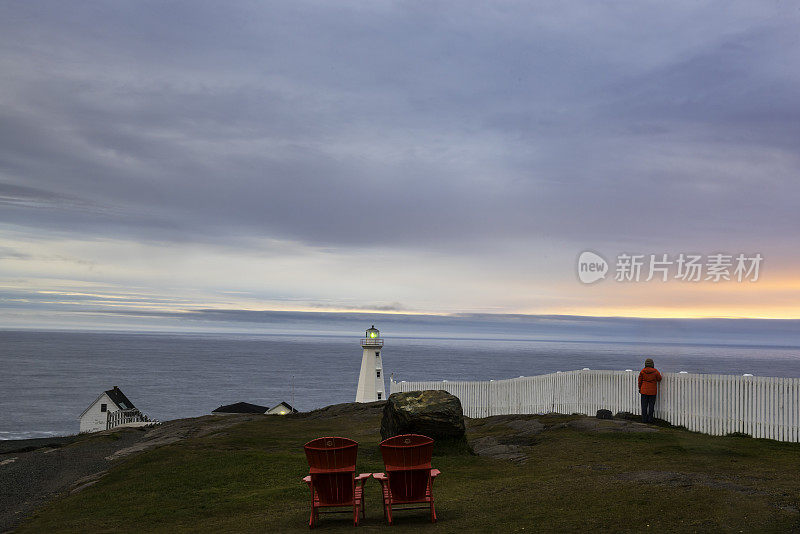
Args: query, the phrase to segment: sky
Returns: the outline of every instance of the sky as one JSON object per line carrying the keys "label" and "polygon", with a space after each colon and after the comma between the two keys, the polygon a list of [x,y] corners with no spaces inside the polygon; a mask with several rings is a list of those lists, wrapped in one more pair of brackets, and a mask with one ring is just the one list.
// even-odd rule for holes
{"label": "sky", "polygon": [[[414,2],[179,2],[55,2],[6,0],[0,4],[0,327],[134,328],[179,323],[181,318],[284,311],[415,315],[512,314],[689,318],[708,317],[800,319],[800,252],[797,247],[800,195],[800,10],[793,2]],[[761,257],[757,279],[706,280],[694,282],[675,278],[679,254],[701,255],[707,268],[711,255]],[[669,279],[638,280],[615,280],[621,254],[669,256]],[[592,251],[608,262],[608,276],[588,285],[578,278],[579,254]]]}

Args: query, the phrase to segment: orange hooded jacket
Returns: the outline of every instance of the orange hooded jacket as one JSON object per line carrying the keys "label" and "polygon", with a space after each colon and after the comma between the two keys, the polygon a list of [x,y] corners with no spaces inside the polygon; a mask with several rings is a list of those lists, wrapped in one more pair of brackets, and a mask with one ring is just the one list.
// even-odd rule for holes
{"label": "orange hooded jacket", "polygon": [[661,381],[662,377],[657,369],[650,367],[645,367],[640,372],[638,378],[638,385],[640,393],[644,395],[657,395],[657,383]]}

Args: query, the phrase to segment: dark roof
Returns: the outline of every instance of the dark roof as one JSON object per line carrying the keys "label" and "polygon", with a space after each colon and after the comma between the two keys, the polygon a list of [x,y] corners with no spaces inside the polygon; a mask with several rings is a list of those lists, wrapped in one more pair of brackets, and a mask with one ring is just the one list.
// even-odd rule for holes
{"label": "dark roof", "polygon": [[105,392],[111,399],[119,408],[124,410],[135,409],[135,407],[133,404],[116,385],[114,388]]}
{"label": "dark roof", "polygon": [[211,413],[256,413],[263,414],[270,408],[267,407],[244,402],[240,402],[232,404],[220,406]]}

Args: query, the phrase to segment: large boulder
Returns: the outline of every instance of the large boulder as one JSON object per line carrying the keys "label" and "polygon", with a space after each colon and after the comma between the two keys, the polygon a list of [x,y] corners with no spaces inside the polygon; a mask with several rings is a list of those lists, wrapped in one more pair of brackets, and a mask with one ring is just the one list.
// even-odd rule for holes
{"label": "large boulder", "polygon": [[426,435],[437,441],[466,442],[463,412],[460,401],[457,397],[442,390],[430,390],[398,393],[390,395],[384,408],[381,426],[381,435],[383,440],[397,435],[410,433]]}

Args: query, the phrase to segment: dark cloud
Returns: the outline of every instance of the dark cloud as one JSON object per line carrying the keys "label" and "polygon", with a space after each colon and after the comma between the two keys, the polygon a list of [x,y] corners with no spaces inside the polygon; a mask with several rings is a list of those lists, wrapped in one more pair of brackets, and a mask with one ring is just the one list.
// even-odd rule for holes
{"label": "dark cloud", "polygon": [[355,311],[368,310],[373,310],[379,312],[389,312],[408,311],[408,309],[400,303],[394,302],[396,303],[384,304],[368,303],[347,305],[335,304],[313,303],[309,304],[309,308],[322,310],[334,308],[338,310],[346,309]]}
{"label": "dark cloud", "polygon": [[16,207],[21,208],[56,210],[77,210],[84,211],[88,210],[99,211],[103,211],[78,198],[62,195],[36,188],[10,184],[0,183],[0,205],[7,209]]}
{"label": "dark cloud", "polygon": [[6,247],[0,247],[0,259],[28,260],[34,257],[30,254],[16,250],[12,248]]}
{"label": "dark cloud", "polygon": [[710,343],[729,346],[797,347],[800,342],[800,320],[720,319],[655,319],[612,317],[586,317],[567,315],[485,314],[422,315],[389,314],[376,312],[305,312],[268,310],[260,311],[228,309],[191,309],[169,312],[91,308],[83,308],[80,313],[102,316],[134,317],[153,321],[151,325],[211,328],[224,327],[255,332],[273,332],[278,333],[301,332],[309,336],[360,332],[373,323],[387,336],[454,337],[496,338],[505,340],[526,339],[565,341],[625,340],[629,343],[652,342],[683,345]]}
{"label": "dark cloud", "polygon": [[469,250],[480,240],[544,238],[590,244],[703,241],[711,246],[730,234],[747,243],[790,240],[800,225],[797,146],[799,142],[797,12],[774,5],[625,6],[494,5],[402,2],[390,5],[335,3],[244,4],[186,3],[85,3],[7,2],[0,6],[0,183],[0,219],[6,223],[90,235],[219,242],[246,237],[276,237],[329,247],[374,246],[458,247]]}

